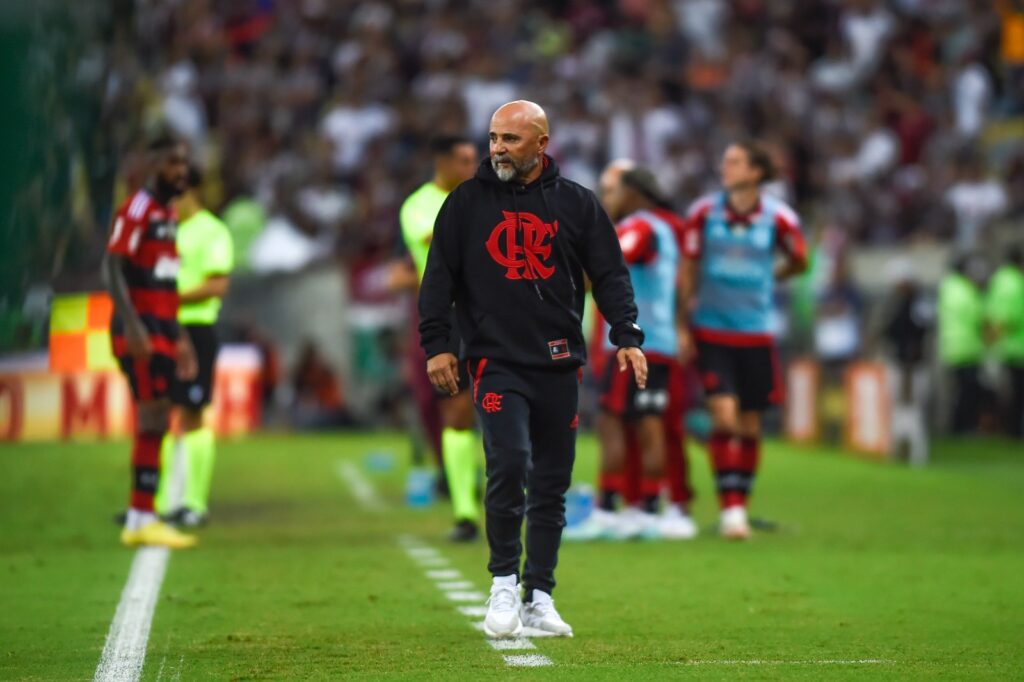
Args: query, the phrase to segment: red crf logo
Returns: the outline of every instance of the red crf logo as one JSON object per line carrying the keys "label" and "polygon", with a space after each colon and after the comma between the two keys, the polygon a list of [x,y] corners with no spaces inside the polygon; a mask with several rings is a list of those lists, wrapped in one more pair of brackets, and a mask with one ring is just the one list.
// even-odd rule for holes
{"label": "red crf logo", "polygon": [[555,267],[544,263],[551,255],[551,241],[558,230],[557,220],[546,224],[537,215],[526,212],[516,212],[503,211],[504,220],[495,227],[486,243],[487,250],[496,263],[506,268],[505,277],[512,280],[527,279],[548,279],[555,271]]}
{"label": "red crf logo", "polygon": [[502,407],[502,395],[491,392],[485,394],[481,402],[481,407],[488,413],[495,413],[501,411]]}

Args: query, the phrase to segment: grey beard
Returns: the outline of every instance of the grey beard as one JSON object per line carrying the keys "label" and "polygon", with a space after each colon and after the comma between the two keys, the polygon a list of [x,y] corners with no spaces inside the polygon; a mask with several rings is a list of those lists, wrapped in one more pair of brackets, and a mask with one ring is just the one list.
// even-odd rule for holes
{"label": "grey beard", "polygon": [[[533,170],[539,162],[538,158],[534,157],[526,160],[521,163],[517,163],[508,156],[491,157],[492,168],[501,182],[511,182],[523,178]],[[498,166],[498,161],[506,161],[510,162],[511,166]]]}

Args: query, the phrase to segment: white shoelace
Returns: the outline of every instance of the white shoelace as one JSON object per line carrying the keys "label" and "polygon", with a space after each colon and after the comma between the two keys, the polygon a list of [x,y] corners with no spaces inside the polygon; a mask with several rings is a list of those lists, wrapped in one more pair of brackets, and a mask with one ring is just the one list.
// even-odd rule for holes
{"label": "white shoelace", "polygon": [[490,597],[487,601],[487,605],[492,606],[497,610],[514,610],[516,607],[516,588],[505,586],[492,586]]}

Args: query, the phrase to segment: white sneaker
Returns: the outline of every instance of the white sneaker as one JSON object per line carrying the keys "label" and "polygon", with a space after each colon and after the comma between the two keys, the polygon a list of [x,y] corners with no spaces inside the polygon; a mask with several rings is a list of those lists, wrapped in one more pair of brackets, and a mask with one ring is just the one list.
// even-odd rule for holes
{"label": "white sneaker", "polygon": [[534,588],[533,592],[532,601],[522,605],[521,620],[525,627],[531,628],[551,633],[557,636],[573,637],[572,629],[560,616],[556,610],[551,595]]}
{"label": "white sneaker", "polygon": [[562,538],[567,541],[587,541],[617,539],[618,535],[618,514],[613,512],[598,508],[594,508],[588,516],[580,523],[564,529]]}
{"label": "white sneaker", "polygon": [[749,524],[745,507],[739,505],[735,505],[727,508],[722,511],[720,517],[719,532],[723,538],[735,540],[748,540],[751,536],[751,529]]}
{"label": "white sneaker", "polygon": [[662,538],[672,540],[687,540],[695,538],[698,534],[698,527],[692,518],[682,510],[681,506],[673,504],[666,507],[658,520],[659,531]]}
{"label": "white sneaker", "polygon": [[487,602],[488,609],[484,622],[484,631],[487,636],[497,639],[512,638],[516,637],[522,632],[523,626],[520,616],[521,602],[516,575],[508,576],[494,576],[490,596]]}
{"label": "white sneaker", "polygon": [[626,540],[640,539],[645,540],[653,540],[660,539],[659,520],[657,515],[645,512],[641,509],[634,507],[629,507],[619,514],[618,538]]}

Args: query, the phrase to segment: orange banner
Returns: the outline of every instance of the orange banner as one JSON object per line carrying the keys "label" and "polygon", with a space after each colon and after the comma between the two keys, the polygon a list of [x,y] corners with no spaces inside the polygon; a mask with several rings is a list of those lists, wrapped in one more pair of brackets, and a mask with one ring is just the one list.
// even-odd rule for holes
{"label": "orange banner", "polygon": [[[29,442],[64,440],[102,440],[128,437],[134,429],[134,409],[127,382],[119,372],[71,372],[15,371],[0,374],[0,441]],[[215,373],[214,398],[211,410],[212,425],[220,436],[238,436],[257,429],[261,419],[260,363],[256,350],[243,346],[226,346],[219,356]]]}

